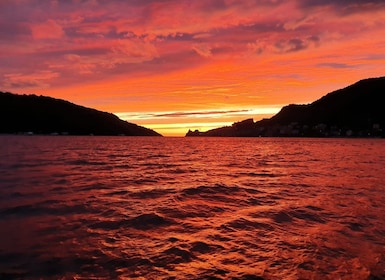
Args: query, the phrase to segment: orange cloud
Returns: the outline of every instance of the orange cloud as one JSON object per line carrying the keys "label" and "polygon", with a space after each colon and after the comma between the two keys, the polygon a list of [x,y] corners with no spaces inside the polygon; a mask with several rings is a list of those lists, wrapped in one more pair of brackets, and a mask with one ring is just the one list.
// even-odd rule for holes
{"label": "orange cloud", "polygon": [[[313,101],[327,92],[367,77],[383,75],[385,39],[385,4],[378,0],[329,1],[307,0],[227,0],[219,1],[155,0],[122,2],[117,0],[71,1],[51,1],[23,0],[23,1],[0,1],[0,23],[2,27],[0,41],[0,82],[5,90],[17,92],[34,92],[62,98],[99,109],[114,112],[134,112],[138,115],[153,116],[145,119],[134,119],[142,124],[182,127],[190,123],[198,123],[204,128],[204,122],[226,123],[253,116],[257,119],[266,114],[259,114],[252,110],[262,107],[275,108],[290,103],[304,103]],[[250,110],[244,115],[200,115],[202,119],[196,120],[197,115],[187,115],[177,118],[163,118],[161,124],[158,116],[170,112],[222,112]]]}
{"label": "orange cloud", "polygon": [[29,88],[44,88],[49,86],[48,81],[58,77],[58,73],[51,71],[39,71],[27,74],[21,73],[4,74],[4,86],[6,87],[18,89]]}
{"label": "orange cloud", "polygon": [[212,48],[205,44],[196,44],[192,47],[195,52],[203,57],[207,58],[212,56]]}

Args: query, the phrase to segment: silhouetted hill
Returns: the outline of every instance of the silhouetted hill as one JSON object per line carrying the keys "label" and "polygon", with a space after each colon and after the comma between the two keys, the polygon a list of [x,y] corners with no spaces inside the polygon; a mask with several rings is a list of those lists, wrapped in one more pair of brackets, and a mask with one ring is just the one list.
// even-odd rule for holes
{"label": "silhouetted hill", "polygon": [[46,134],[57,133],[75,135],[116,135],[139,136],[162,136],[154,131],[122,120],[113,114],[77,105],[64,100],[56,99],[50,97],[31,95],[19,95],[8,93],[0,92],[0,133],[21,133],[32,132],[36,134]]}
{"label": "silhouetted hill", "polygon": [[294,136],[323,137],[385,137],[385,111],[384,107],[385,93],[385,77],[381,77],[362,80],[350,86],[330,93],[316,101],[310,104],[304,105],[296,105],[294,104],[283,107],[280,112],[271,118],[255,122],[251,119],[235,123],[229,127],[217,128],[206,132],[190,131],[185,136]]}

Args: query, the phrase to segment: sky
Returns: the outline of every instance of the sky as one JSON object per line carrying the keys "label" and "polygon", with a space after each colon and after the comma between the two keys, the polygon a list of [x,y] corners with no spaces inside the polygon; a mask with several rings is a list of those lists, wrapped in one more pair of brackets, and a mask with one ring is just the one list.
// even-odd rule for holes
{"label": "sky", "polygon": [[125,120],[153,129],[166,136],[182,136],[190,129],[204,131],[249,118],[256,120],[272,116],[287,104],[307,104],[334,90],[347,86],[361,79],[385,75],[385,0],[135,0],[0,0],[0,90],[23,94],[45,95],[66,100],[84,106],[113,113]]}

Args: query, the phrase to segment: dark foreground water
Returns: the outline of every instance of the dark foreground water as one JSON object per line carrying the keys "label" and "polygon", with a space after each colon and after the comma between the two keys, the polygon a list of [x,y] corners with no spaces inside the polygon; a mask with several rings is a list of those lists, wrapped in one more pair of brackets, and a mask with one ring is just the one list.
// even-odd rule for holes
{"label": "dark foreground water", "polygon": [[322,139],[188,138],[0,136],[0,279],[16,278],[23,279],[385,279],[385,139]]}

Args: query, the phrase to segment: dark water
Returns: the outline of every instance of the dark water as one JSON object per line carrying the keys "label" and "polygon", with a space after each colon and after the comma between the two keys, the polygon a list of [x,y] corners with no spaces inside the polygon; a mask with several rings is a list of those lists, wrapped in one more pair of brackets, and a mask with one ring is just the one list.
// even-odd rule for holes
{"label": "dark water", "polygon": [[0,136],[0,278],[41,279],[385,279],[385,141],[380,139],[334,139],[172,138]]}

